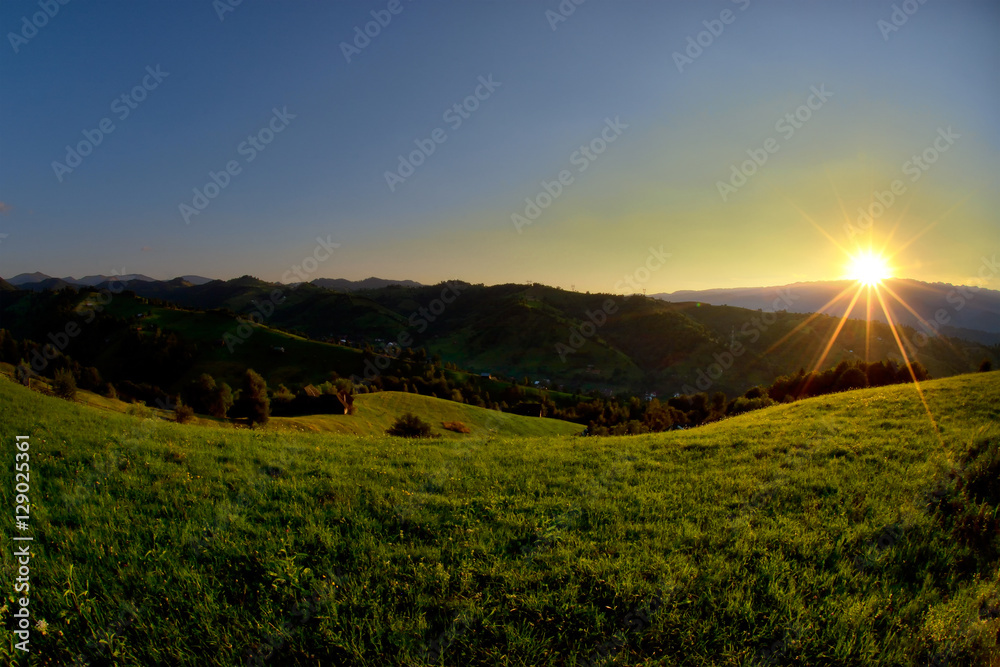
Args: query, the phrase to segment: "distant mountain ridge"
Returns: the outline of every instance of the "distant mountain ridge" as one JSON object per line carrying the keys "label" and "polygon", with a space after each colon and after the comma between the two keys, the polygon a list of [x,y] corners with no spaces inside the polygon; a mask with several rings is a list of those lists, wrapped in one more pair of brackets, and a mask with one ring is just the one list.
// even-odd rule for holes
{"label": "distant mountain ridge", "polygon": [[[722,391],[731,396],[818,363],[825,369],[843,361],[901,359],[892,331],[882,322],[873,322],[869,334],[865,321],[848,321],[832,346],[827,343],[839,326],[839,317],[790,312],[810,298],[807,289],[790,285],[785,305],[774,290],[752,309],[693,302],[672,303],[640,295],[584,294],[536,284],[475,285],[459,281],[409,288],[389,280],[386,287],[353,291],[331,289],[311,283],[284,285],[247,276],[195,285],[182,279],[99,284],[96,289],[125,287],[126,295],[113,301],[109,310],[135,314],[134,298],[157,299],[187,308],[215,313],[208,319],[196,313],[172,313],[170,323],[186,340],[199,339],[216,352],[224,335],[232,337],[246,319],[318,341],[367,350],[369,363],[395,346],[423,348],[429,356],[472,372],[562,385],[571,391],[638,392],[669,396],[695,386],[699,391]],[[983,330],[958,338],[920,340],[917,332],[906,326],[900,332],[911,357],[921,362],[935,378],[975,370],[985,358],[1000,366],[1000,347],[974,340],[971,335],[995,336]],[[0,314],[4,327],[18,332],[18,336],[40,340],[66,324],[60,315],[43,322],[37,315],[43,303],[73,304],[73,296],[24,289],[0,292]],[[377,367],[330,366],[343,376],[369,374]],[[231,325],[203,330],[206,322],[214,322],[232,317]],[[255,338],[244,348],[238,340],[239,349],[255,349],[265,338]],[[987,292],[976,291],[972,299],[982,301]],[[936,308],[955,307],[945,302],[929,304]],[[270,347],[254,354],[271,355]]]}
{"label": "distant mountain ridge", "polygon": [[[926,283],[909,279],[891,279],[884,281],[881,291],[894,321],[924,331],[937,328],[947,335],[960,337],[988,344],[1000,343],[1000,291],[941,283]],[[796,313],[820,312],[838,317],[843,315],[853,296],[856,283],[845,280],[789,284],[783,286],[679,291],[652,295],[656,298],[672,302],[698,302],[718,306],[725,305],[757,310],[785,310]],[[864,319],[867,315],[864,291],[850,315],[855,319]],[[872,318],[882,322],[888,321],[874,293],[872,299]],[[828,306],[843,290],[850,290],[845,297]],[[916,314],[899,303],[889,290],[901,298]],[[773,304],[781,298],[778,309]]]}
{"label": "distant mountain ridge", "polygon": [[335,279],[323,278],[312,280],[310,284],[320,287],[348,292],[371,289],[379,289],[395,285],[403,287],[424,287],[421,283],[409,280],[391,280],[374,277],[370,277],[363,280],[355,281],[344,279]]}
{"label": "distant mountain ridge", "polygon": [[[117,280],[125,282],[136,281],[175,284],[179,281],[196,286],[204,285],[217,280],[197,275],[185,275],[169,280],[158,280],[142,274],[125,274],[117,276],[94,274],[78,279],[71,277],[56,278],[40,272],[22,273],[5,280],[9,284],[19,288],[33,290],[58,289],[70,285],[94,287]],[[421,283],[410,280],[393,280],[375,277],[355,281],[339,278],[321,278],[313,280],[310,284],[320,287],[348,292],[375,289],[396,285],[403,287],[424,287]]]}
{"label": "distant mountain ridge", "polygon": [[51,283],[51,281],[60,281],[69,285],[86,286],[92,287],[115,279],[123,281],[139,280],[151,282],[156,282],[156,279],[140,274],[124,274],[120,276],[114,276],[95,274],[78,279],[71,277],[56,278],[40,272],[19,274],[6,280],[12,285],[32,290],[34,285],[41,283]]}
{"label": "distant mountain ridge", "polygon": [[[885,280],[881,291],[894,322],[931,334],[936,329],[946,335],[989,345],[1000,344],[1000,291],[941,283],[926,283],[909,279]],[[121,276],[89,275],[79,279],[71,277],[57,278],[39,272],[19,274],[4,281],[11,287],[34,291],[57,290],[67,287],[106,287],[117,281],[145,296],[178,301],[184,305],[208,308],[238,296],[232,290],[248,291],[274,284],[285,289],[300,289],[305,286],[346,293],[381,290],[393,287],[417,289],[427,286],[415,281],[371,277],[361,280],[326,278],[284,286],[246,276],[228,281],[215,280],[196,275],[185,275],[165,282],[142,274],[126,274]],[[843,280],[796,283],[783,286],[689,290],[655,294],[651,298],[674,303],[697,303],[768,311],[785,310],[791,313],[820,313],[841,318],[854,293],[855,282]],[[864,292],[850,315],[852,319],[865,319],[865,297]],[[888,322],[873,293],[871,314],[873,320]],[[890,291],[903,299],[909,309],[899,303]],[[847,295],[832,303],[845,290]]]}

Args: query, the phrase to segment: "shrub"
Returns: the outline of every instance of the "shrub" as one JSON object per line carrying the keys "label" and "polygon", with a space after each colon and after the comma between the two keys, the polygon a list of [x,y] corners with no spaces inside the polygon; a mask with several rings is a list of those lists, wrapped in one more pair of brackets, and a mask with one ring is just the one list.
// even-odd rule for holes
{"label": "shrub", "polygon": [[20,384],[26,387],[30,387],[30,380],[32,372],[29,366],[26,363],[22,362],[15,367],[15,380]]}
{"label": "shrub", "polygon": [[988,359],[984,359],[981,363],[979,367],[979,372],[990,372],[992,369],[992,362]]}
{"label": "shrub", "polygon": [[52,386],[55,393],[58,397],[71,400],[75,397],[77,389],[75,380],[71,371],[67,369],[63,369],[55,371],[55,377]]}
{"label": "shrub", "polygon": [[442,422],[442,427],[448,430],[459,433],[471,433],[470,429],[463,422],[456,421],[452,422]]}
{"label": "shrub", "polygon": [[192,420],[194,416],[194,411],[192,407],[184,404],[178,403],[174,410],[175,420],[178,423],[186,423]]}
{"label": "shrub", "polygon": [[126,410],[126,415],[133,416],[145,419],[154,417],[154,414],[150,408],[146,406],[146,405],[142,400],[131,403]]}
{"label": "shrub", "polygon": [[425,422],[415,415],[411,413],[406,413],[398,418],[391,428],[387,430],[387,434],[402,437],[414,438],[429,437],[431,434],[431,425]]}

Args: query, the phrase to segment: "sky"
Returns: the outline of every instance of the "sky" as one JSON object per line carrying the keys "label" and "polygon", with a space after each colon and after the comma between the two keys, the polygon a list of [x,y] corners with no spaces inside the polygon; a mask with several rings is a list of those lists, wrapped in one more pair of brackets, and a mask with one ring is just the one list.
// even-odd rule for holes
{"label": "sky", "polygon": [[624,277],[651,293],[845,278],[849,252],[884,248],[897,277],[973,285],[982,260],[1000,252],[1000,76],[1000,4],[962,0],[709,0],[700,2],[568,0],[516,1],[379,0],[371,2],[4,0],[0,9],[0,277],[37,270],[57,277],[137,272],[162,279],[189,274],[226,279],[248,274],[267,280],[380,277],[434,283],[451,278],[486,284],[538,282],[579,291],[613,292]]}

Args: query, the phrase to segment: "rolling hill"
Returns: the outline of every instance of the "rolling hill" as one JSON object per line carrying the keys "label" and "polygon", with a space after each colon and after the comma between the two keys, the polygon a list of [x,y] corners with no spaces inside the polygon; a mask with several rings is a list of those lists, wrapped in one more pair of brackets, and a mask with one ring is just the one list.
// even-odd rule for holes
{"label": "rolling hill", "polygon": [[[297,417],[272,417],[274,427],[310,432],[333,433],[372,436],[381,436],[404,413],[413,413],[431,424],[437,437],[464,439],[483,437],[490,433],[505,436],[547,436],[580,434],[583,429],[579,424],[553,419],[523,416],[495,411],[455,402],[416,394],[386,391],[359,395],[355,398],[356,415],[316,415]],[[442,427],[443,422],[460,422],[470,429],[470,434],[457,433]]]}
{"label": "rolling hill", "polygon": [[[231,380],[249,366],[259,370],[273,384],[323,381],[332,370],[345,377],[364,372],[359,349],[369,345],[376,354],[395,342],[423,349],[464,370],[562,387],[568,392],[601,391],[667,395],[704,391],[740,395],[749,388],[814,365],[839,325],[839,317],[815,317],[774,307],[758,310],[693,302],[670,303],[637,295],[582,294],[539,285],[484,286],[461,283],[454,295],[446,285],[415,287],[392,286],[344,294],[312,285],[282,286],[247,277],[195,285],[178,280],[167,283],[129,282],[127,292],[113,299],[106,311],[127,319],[148,312],[149,323],[176,334],[198,349],[182,377],[186,382],[204,371]],[[984,358],[1000,367],[1000,347],[956,338],[926,337],[905,326],[900,332],[910,358],[921,362],[935,378],[975,370]],[[70,311],[51,312],[52,293],[0,292],[0,326],[37,341],[65,327]],[[822,366],[858,360],[902,359],[892,332],[882,323],[874,322],[866,349],[866,322],[848,319]],[[219,339],[240,326],[236,318],[254,316],[260,327],[232,352]],[[107,364],[124,358],[109,340],[104,353]],[[287,349],[285,358],[273,353],[278,346]],[[169,303],[204,312],[171,308]],[[142,298],[165,301],[140,304]]]}
{"label": "rolling hill", "polygon": [[[295,432],[339,434],[370,437],[383,435],[403,414],[412,413],[431,424],[433,437],[458,440],[481,438],[490,435],[532,437],[567,435],[579,435],[583,429],[581,425],[557,419],[531,417],[501,412],[423,395],[391,391],[357,395],[354,399],[355,413],[351,415],[337,414],[319,414],[291,417],[271,416],[269,429]],[[174,410],[151,406],[142,406],[79,389],[73,402],[95,409],[127,414],[139,414],[170,422],[175,421]],[[243,428],[227,420],[196,414],[190,424],[226,428]],[[0,363],[0,375],[13,381],[13,366]],[[32,387],[51,394],[51,383],[35,379]],[[459,423],[468,429],[465,433],[444,427],[444,423]]]}
{"label": "rolling hill", "polygon": [[[256,660],[281,665],[496,664],[564,665],[612,661],[623,664],[995,665],[1000,624],[1000,543],[996,513],[1000,507],[1000,372],[933,380],[922,386],[936,429],[912,386],[846,392],[771,408],[685,432],[626,438],[514,438],[489,434],[464,440],[407,441],[395,438],[186,426],[100,411],[33,393],[0,378],[0,439],[29,436],[31,516],[31,638],[32,664],[234,665]],[[17,603],[9,596],[0,611],[4,621],[0,657],[15,661],[9,621]],[[3,484],[2,501],[14,507],[12,486]],[[16,567],[10,550],[3,550],[5,572]]]}

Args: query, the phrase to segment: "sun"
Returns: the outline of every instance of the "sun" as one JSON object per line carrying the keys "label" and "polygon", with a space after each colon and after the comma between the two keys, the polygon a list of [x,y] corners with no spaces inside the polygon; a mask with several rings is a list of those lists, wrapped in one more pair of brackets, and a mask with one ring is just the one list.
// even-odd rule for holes
{"label": "sun", "polygon": [[886,259],[879,254],[871,252],[864,252],[851,256],[848,271],[848,277],[866,286],[877,286],[884,280],[892,277],[892,271]]}

